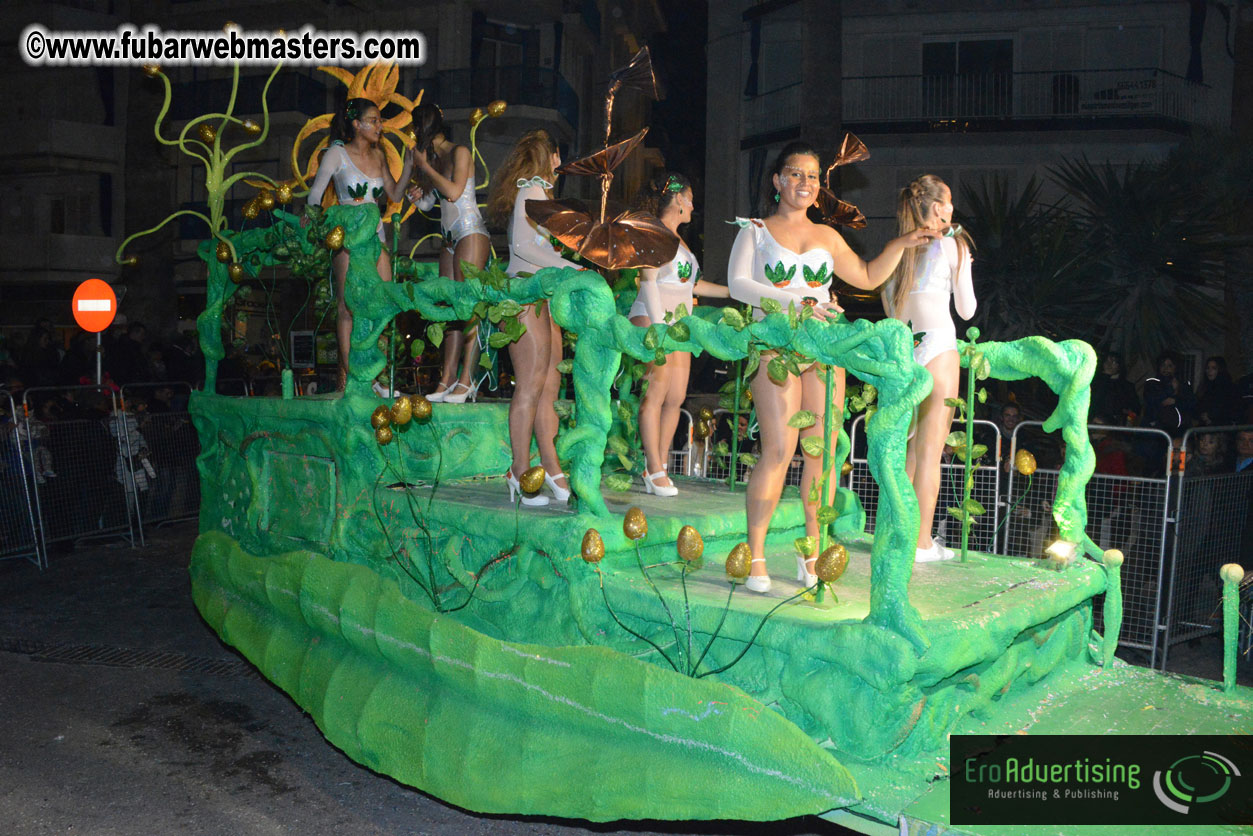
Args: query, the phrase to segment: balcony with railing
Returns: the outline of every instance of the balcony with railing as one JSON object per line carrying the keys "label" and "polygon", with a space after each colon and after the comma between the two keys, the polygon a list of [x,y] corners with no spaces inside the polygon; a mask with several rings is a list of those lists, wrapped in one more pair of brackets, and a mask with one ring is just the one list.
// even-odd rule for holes
{"label": "balcony with railing", "polygon": [[425,89],[424,100],[436,102],[446,110],[483,106],[496,99],[503,99],[511,106],[529,106],[555,110],[571,128],[577,127],[579,118],[579,98],[569,83],[559,72],[547,68],[532,66],[513,66],[454,69],[441,71],[434,79],[423,79],[418,83]]}
{"label": "balcony with railing", "polygon": [[[311,117],[327,112],[327,83],[304,74],[281,72],[273,80],[267,94],[267,105],[272,115],[288,112]],[[224,77],[176,83],[173,87],[170,115],[173,120],[188,120],[204,113],[220,111],[230,98],[232,78]],[[255,115],[261,113],[261,96],[269,73],[240,76],[235,114]]]}
{"label": "balcony with railing", "polygon": [[743,106],[743,136],[747,138],[768,136],[774,132],[799,125],[801,120],[801,98],[802,86],[799,82],[766,92],[745,100]]}
{"label": "balcony with railing", "polygon": [[942,125],[1002,127],[1106,127],[1115,123],[1181,128],[1193,125],[1216,125],[1222,122],[1223,110],[1213,88],[1157,68],[935,75],[853,77],[843,79],[843,122],[886,131],[933,128]]}

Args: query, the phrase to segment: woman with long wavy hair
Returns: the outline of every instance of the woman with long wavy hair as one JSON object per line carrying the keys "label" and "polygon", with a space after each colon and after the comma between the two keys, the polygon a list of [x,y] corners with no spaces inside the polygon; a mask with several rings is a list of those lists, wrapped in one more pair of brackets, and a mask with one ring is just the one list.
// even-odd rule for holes
{"label": "woman with long wavy hair", "polygon": [[971,275],[972,241],[959,226],[952,226],[953,203],[950,189],[940,178],[930,174],[919,177],[899,192],[897,208],[898,232],[903,235],[926,229],[940,235],[924,249],[906,251],[882,297],[886,313],[911,325],[912,331],[924,333],[914,352],[915,361],[926,367],[933,379],[932,391],[919,406],[915,431],[907,446],[906,470],[917,496],[920,518],[916,563],[951,559],[955,553],[933,540],[932,531],[941,478],[941,460],[955,410],[944,402],[959,396],[960,368],[955,326],[950,315],[950,297],[954,300],[958,314],[967,321],[975,314],[976,304]]}
{"label": "woman with long wavy hair", "polygon": [[[402,200],[413,162],[412,154],[407,152],[399,181],[392,178],[383,149],[379,145],[383,130],[380,110],[371,100],[363,98],[352,98],[334,115],[330,128],[332,141],[322,156],[307,199],[310,204],[319,204],[328,185],[333,183],[339,205],[363,206],[386,197],[395,202]],[[333,255],[332,267],[338,304],[337,315],[337,332],[339,355],[339,382],[341,391],[346,383],[353,318],[345,300],[345,287],[350,251],[345,247]],[[390,255],[384,245],[377,262],[377,270],[382,281],[391,281]],[[381,219],[377,229],[380,241],[386,242]]]}
{"label": "woman with long wavy hair", "polygon": [[[518,478],[530,466],[532,438],[537,444],[548,490],[557,502],[566,502],[571,494],[556,453],[555,440],[559,425],[555,409],[560,377],[557,368],[562,358],[562,334],[545,304],[539,313],[534,304],[526,306],[518,318],[526,329],[520,338],[509,345],[509,354],[514,370],[515,388],[509,409],[509,427],[512,461],[506,476],[511,498],[520,490]],[[561,257],[550,244],[548,232],[526,215],[526,200],[549,200],[561,159],[556,145],[546,131],[537,129],[527,132],[517,142],[496,173],[487,207],[489,218],[508,229],[510,259],[506,270],[511,277],[548,267],[583,268]],[[520,499],[525,506],[548,505],[549,496],[540,494]]]}

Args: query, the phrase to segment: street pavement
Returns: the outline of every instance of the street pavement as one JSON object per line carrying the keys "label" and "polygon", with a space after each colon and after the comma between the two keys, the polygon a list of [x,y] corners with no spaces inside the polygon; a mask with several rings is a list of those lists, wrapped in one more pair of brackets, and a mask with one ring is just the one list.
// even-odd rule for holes
{"label": "street pavement", "polygon": [[[553,834],[775,834],[790,836],[852,833],[816,817],[767,824],[738,822],[621,822],[604,825],[561,819],[475,815],[357,765],[324,739],[310,717],[214,635],[192,604],[187,566],[196,531],[194,522],[149,531],[145,548],[106,543],[52,552],[45,572],[22,560],[0,561],[0,836],[75,834],[122,836],[252,834]],[[573,793],[589,776],[555,775],[535,779],[567,780]]]}

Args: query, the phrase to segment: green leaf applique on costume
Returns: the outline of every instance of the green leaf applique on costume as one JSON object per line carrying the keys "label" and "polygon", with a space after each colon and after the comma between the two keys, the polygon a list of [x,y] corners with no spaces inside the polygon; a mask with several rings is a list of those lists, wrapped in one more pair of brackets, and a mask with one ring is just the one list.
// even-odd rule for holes
{"label": "green leaf applique on costume", "polygon": [[781,261],[773,265],[766,265],[764,269],[767,280],[777,287],[784,287],[790,284],[796,272],[796,264],[785,270],[783,262]]}
{"label": "green leaf applique on costume", "polygon": [[824,262],[816,272],[807,266],[803,266],[803,276],[807,285],[811,287],[819,287],[829,281],[832,276],[828,274],[828,265]]}

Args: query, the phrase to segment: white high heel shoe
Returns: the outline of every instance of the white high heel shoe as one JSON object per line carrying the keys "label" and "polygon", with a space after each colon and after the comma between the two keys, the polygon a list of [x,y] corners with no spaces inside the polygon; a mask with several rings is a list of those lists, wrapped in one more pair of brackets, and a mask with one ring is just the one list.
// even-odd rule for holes
{"label": "white high heel shoe", "polygon": [[803,555],[797,554],[798,570],[797,581],[803,583],[806,588],[817,586],[818,580],[817,576],[809,571],[809,565],[812,560],[816,563],[816,558],[810,558],[806,559]]}
{"label": "white high heel shoe", "polygon": [[442,383],[437,386],[436,391],[426,396],[428,401],[432,403],[437,403],[444,402],[448,394],[452,391],[452,387],[439,388],[444,385]]}
{"label": "white high heel shoe", "polygon": [[668,477],[664,467],[662,471],[655,473],[650,473],[644,472],[643,477],[644,484],[647,493],[656,495],[660,497],[671,497],[676,496],[678,492],[677,487],[658,484],[653,480],[664,477]]}
{"label": "white high heel shoe", "polygon": [[945,548],[937,542],[933,540],[932,546],[926,549],[916,549],[915,563],[936,562],[954,559],[955,554],[952,551]]}
{"label": "white high heel shoe", "polygon": [[[747,589],[755,592],[764,594],[771,590],[772,584],[769,575],[764,575],[756,576],[751,574],[745,579],[744,584]],[[749,564],[758,563],[765,563],[765,558],[752,558]]]}
{"label": "white high heel shoe", "polygon": [[400,397],[403,393],[398,390],[390,390],[381,384],[377,380],[372,383],[372,389],[380,398],[389,399],[396,397]]}
{"label": "white high heel shoe", "polygon": [[510,498],[512,504],[515,500],[515,495],[519,495],[521,504],[525,506],[532,507],[547,506],[549,503],[549,498],[541,494],[537,494],[533,496],[527,496],[521,489],[518,479],[513,475],[510,469],[506,474],[506,481],[509,488]]}
{"label": "white high heel shoe", "polygon": [[545,483],[551,492],[556,502],[563,503],[567,503],[571,493],[570,489],[560,487],[555,480],[559,478],[563,478],[565,474],[561,472],[554,474],[549,474],[545,471]]}
{"label": "white high heel shoe", "polygon": [[[446,403],[464,403],[468,400],[475,401],[477,394],[477,384],[473,386],[467,386],[458,381],[444,393],[442,401]],[[463,390],[458,393],[458,389]]]}

